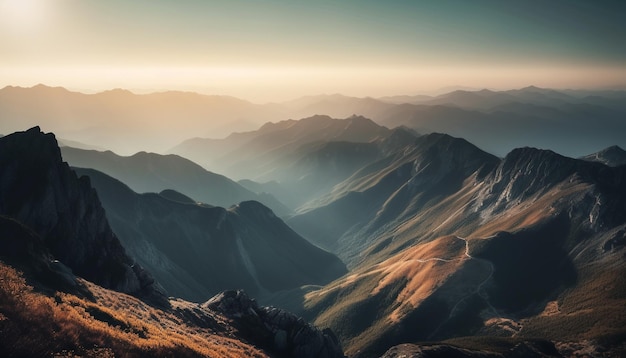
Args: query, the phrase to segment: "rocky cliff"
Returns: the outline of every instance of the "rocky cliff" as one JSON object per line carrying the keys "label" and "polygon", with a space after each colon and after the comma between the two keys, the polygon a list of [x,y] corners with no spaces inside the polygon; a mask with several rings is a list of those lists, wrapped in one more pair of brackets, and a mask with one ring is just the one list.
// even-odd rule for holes
{"label": "rocky cliff", "polygon": [[164,294],[152,277],[129,257],[110,227],[97,195],[91,186],[88,178],[78,178],[62,159],[54,134],[43,134],[37,126],[27,131],[14,133],[0,139],[0,214],[17,221],[30,229],[43,240],[44,245],[54,258],[65,264],[76,274],[104,287],[131,294],[159,304],[167,304]]}

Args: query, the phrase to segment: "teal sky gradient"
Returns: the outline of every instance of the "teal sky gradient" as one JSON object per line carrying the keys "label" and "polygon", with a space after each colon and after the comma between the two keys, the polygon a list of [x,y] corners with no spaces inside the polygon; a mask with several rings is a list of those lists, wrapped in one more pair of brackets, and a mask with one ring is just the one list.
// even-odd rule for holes
{"label": "teal sky gradient", "polygon": [[[116,73],[119,78],[119,87],[149,88],[183,87],[208,91],[224,90],[234,92],[237,87],[245,88],[245,75],[263,69],[256,79],[265,81],[287,69],[283,76],[300,76],[306,90],[306,76],[337,78],[345,69],[355,72],[344,79],[353,82],[367,79],[367,71],[374,70],[373,81],[397,81],[403,77],[398,72],[407,71],[407,78],[419,82],[420,74],[427,74],[423,86],[414,83],[412,92],[454,85],[481,87],[507,86],[502,76],[509,71],[522,71],[525,78],[536,68],[538,81],[551,69],[569,69],[569,73],[581,73],[580,80],[554,81],[554,87],[619,86],[626,84],[626,1],[489,1],[402,1],[346,0],[292,1],[109,0],[0,0],[0,75],[16,85],[52,80],[58,85],[97,89],[115,85]],[[460,82],[442,75],[439,82],[433,74],[446,69],[455,74],[481,70],[482,76],[455,76]],[[321,85],[307,89],[329,92],[342,91],[330,81],[324,91]],[[486,69],[494,69],[495,78],[479,83]],[[163,82],[145,80],[164,69]],[[406,83],[396,89],[397,94],[411,90]],[[388,83],[381,86],[387,92],[395,91]],[[199,69],[196,81],[190,80],[194,69]],[[149,75],[140,73],[147,69],[152,69]],[[512,80],[511,87],[522,85]],[[35,75],[45,77],[36,82]],[[225,68],[230,71],[214,74]],[[205,86],[198,80],[204,78]]]}

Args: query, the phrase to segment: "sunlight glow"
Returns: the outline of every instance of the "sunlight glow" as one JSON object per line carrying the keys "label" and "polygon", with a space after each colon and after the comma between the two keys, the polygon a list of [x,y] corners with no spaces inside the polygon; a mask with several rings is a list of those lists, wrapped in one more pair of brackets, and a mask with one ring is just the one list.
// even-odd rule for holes
{"label": "sunlight glow", "polygon": [[10,31],[18,33],[27,33],[40,29],[46,17],[47,5],[45,0],[0,0],[0,22],[4,24],[3,27]]}

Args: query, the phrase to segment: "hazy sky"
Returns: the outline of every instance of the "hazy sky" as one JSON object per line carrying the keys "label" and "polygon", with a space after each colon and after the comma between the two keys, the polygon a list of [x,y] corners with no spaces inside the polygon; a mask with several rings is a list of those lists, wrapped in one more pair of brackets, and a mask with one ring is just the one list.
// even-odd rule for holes
{"label": "hazy sky", "polygon": [[626,1],[499,1],[473,1],[327,0],[305,1],[221,0],[0,0],[0,85],[30,86],[39,83],[96,91],[118,87],[141,91],[179,89],[238,96],[259,102],[294,98],[306,94],[333,93],[362,96],[414,94],[450,86],[466,86],[480,88],[510,88],[531,85],[562,88],[626,86]]}

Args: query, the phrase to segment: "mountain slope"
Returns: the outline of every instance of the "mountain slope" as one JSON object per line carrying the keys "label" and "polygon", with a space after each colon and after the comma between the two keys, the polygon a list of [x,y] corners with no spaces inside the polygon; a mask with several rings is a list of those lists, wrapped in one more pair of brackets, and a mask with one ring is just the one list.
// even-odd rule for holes
{"label": "mountain slope", "polygon": [[296,209],[311,200],[330,191],[334,185],[340,182],[362,167],[413,141],[417,135],[408,129],[400,128],[392,130],[379,126],[369,119],[355,116],[344,119],[334,119],[327,116],[317,116],[296,121],[285,121],[277,123],[268,123],[255,132],[239,133],[222,140],[196,139],[183,143],[172,151],[199,160],[204,160],[205,165],[216,168],[230,175],[254,180],[260,183],[247,182],[246,186],[260,193],[265,192],[270,193],[292,208]]}
{"label": "mountain slope", "polygon": [[[329,195],[315,203],[316,207],[311,210],[290,218],[287,222],[309,240],[340,255],[350,266],[361,260],[359,256],[369,256],[366,250],[381,233],[389,231],[392,226],[402,223],[424,208],[436,203],[462,187],[464,181],[473,176],[482,177],[497,164],[497,159],[463,140],[440,134],[431,134],[417,138],[414,143],[382,159],[362,168],[342,183],[338,184]],[[319,222],[327,223],[322,226],[315,224]],[[386,251],[379,254],[384,257]]]}
{"label": "mountain slope", "polygon": [[[202,305],[178,299],[168,300],[149,274],[127,256],[116,236],[112,233],[97,196],[86,177],[78,178],[62,160],[54,135],[41,133],[38,127],[28,131],[11,134],[0,139],[0,336],[0,356],[123,356],[230,357],[253,356],[343,357],[341,348],[331,331],[317,329],[291,313],[271,307],[260,307],[242,291],[228,291],[214,297]],[[271,213],[257,203],[245,203],[239,212],[242,221],[249,221],[248,228]],[[83,278],[87,277],[122,292],[106,289]],[[279,231],[280,225],[269,218],[268,222]],[[155,194],[157,198],[172,203],[177,203]],[[139,300],[125,293],[129,293],[145,300]],[[303,245],[294,244],[298,251]]]}
{"label": "mountain slope", "polygon": [[64,147],[60,149],[64,159],[72,166],[96,169],[116,178],[128,185],[136,192],[159,192],[166,189],[176,190],[195,199],[212,205],[228,207],[244,200],[258,200],[264,202],[280,215],[287,213],[288,209],[275,199],[268,195],[260,196],[248,190],[224,176],[210,172],[187,159],[174,155],[161,155],[153,153],[140,152],[128,157],[119,156],[109,151],[104,152]]}
{"label": "mountain slope", "polygon": [[[277,167],[272,173],[273,181],[267,184],[258,184],[247,183],[250,187],[258,192],[268,192],[286,202],[292,207],[302,209],[313,203],[318,198],[332,191],[333,187],[346,179],[363,167],[384,157],[390,153],[413,142],[418,135],[403,128],[396,128],[384,137],[365,143],[340,141],[318,142],[300,147],[293,153],[294,160]],[[279,185],[276,181],[280,181]]]}
{"label": "mountain slope", "polygon": [[276,123],[267,123],[256,131],[241,133],[236,133],[224,139],[196,139],[184,142],[174,148],[169,152],[181,155],[195,161],[208,168],[224,173],[229,177],[241,179],[264,180],[274,179],[271,175],[272,170],[283,163],[293,161],[293,152],[304,145],[317,142],[337,141],[358,142],[368,142],[389,133],[389,129],[382,127],[363,117],[355,116],[344,119],[336,119],[323,115],[317,115],[312,117],[297,120],[289,120]]}
{"label": "mountain slope", "polygon": [[[477,153],[463,160],[444,146],[433,146],[432,155],[380,162],[378,168],[354,177],[343,186],[356,191],[339,197],[326,206],[293,218],[302,220],[308,215],[316,220],[334,220],[342,226],[324,225],[341,234],[338,243],[350,242],[363,248],[348,261],[352,269],[350,274],[318,290],[308,291],[302,304],[305,314],[319,325],[331,327],[341,339],[349,356],[377,357],[391,346],[401,343],[440,340],[462,336],[494,335],[519,339],[539,337],[551,340],[559,347],[610,345],[617,352],[624,347],[615,344],[624,334],[626,319],[620,307],[626,302],[622,277],[626,274],[626,264],[622,261],[626,230],[626,170],[564,157],[551,152],[528,148],[517,149],[501,160]],[[354,216],[365,208],[370,216]],[[445,173],[455,173],[451,178],[445,181]]]}
{"label": "mountain slope", "polygon": [[310,244],[289,228],[267,208],[258,202],[246,201],[231,208],[209,207],[167,199],[157,194],[137,194],[120,182],[96,170],[75,168],[77,174],[88,176],[98,192],[112,227],[128,251],[145,267],[152,272],[170,294],[189,300],[200,302],[224,289],[241,288],[254,295],[264,294],[311,284],[325,284],[345,273],[345,266],[334,256]]}
{"label": "mountain slope", "polygon": [[[306,358],[325,357],[342,358],[343,352],[331,330],[319,330],[290,313],[271,307],[260,307],[242,291],[228,291],[214,297],[202,305],[177,299],[171,300],[168,308],[158,309],[132,297],[115,291],[105,289],[81,278],[73,278],[74,285],[82,287],[80,292],[62,292],[53,279],[56,273],[50,268],[39,270],[38,278],[32,277],[32,262],[23,257],[9,257],[16,267],[0,260],[0,342],[0,355],[5,356],[77,356],[100,357],[123,356],[144,357],[165,356],[188,357],[285,357],[296,356]],[[32,245],[33,233],[23,226],[7,231],[4,219],[0,218],[0,230],[5,235],[1,241],[0,258],[7,259],[6,242],[18,244],[26,238]]]}
{"label": "mountain slope", "polygon": [[130,258],[111,229],[97,195],[87,179],[78,179],[66,163],[62,162],[61,155],[53,134],[43,134],[37,126],[27,131],[16,133],[0,138],[0,214],[13,219],[28,227],[42,239],[47,249],[53,256],[71,269],[74,273],[105,287],[128,293],[159,303],[165,304],[163,294],[150,275]]}

